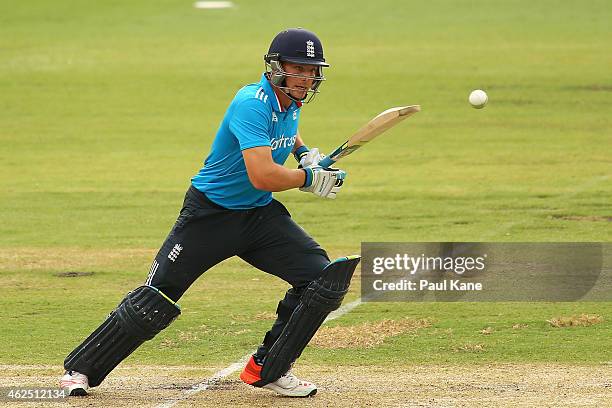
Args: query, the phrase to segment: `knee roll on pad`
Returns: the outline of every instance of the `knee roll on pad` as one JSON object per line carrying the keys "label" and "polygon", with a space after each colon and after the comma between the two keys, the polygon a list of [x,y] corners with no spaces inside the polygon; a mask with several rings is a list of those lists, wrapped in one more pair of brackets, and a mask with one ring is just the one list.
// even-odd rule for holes
{"label": "knee roll on pad", "polygon": [[360,260],[360,256],[353,256],[338,259],[330,264],[324,269],[321,277],[307,286],[298,304],[281,334],[270,349],[265,359],[261,372],[261,383],[256,385],[261,386],[275,381],[288,371],[293,361],[299,357],[306,346],[330,312],[338,308],[348,290],[353,273]]}
{"label": "knee roll on pad", "polygon": [[77,371],[88,376],[89,385],[93,387],[99,385],[110,372],[114,368],[144,342],[152,338],[168,326],[174,319],[180,315],[180,308],[160,291],[151,286],[141,286],[127,294],[115,310],[111,312],[105,321],[81,344],[68,355],[64,362],[65,369]]}

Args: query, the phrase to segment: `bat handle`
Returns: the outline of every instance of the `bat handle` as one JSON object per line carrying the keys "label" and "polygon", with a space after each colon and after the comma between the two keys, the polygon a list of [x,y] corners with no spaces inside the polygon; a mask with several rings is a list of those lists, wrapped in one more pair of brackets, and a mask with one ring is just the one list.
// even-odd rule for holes
{"label": "bat handle", "polygon": [[331,156],[327,156],[324,158],[318,164],[318,165],[324,168],[328,168],[334,164],[336,162],[329,157]]}

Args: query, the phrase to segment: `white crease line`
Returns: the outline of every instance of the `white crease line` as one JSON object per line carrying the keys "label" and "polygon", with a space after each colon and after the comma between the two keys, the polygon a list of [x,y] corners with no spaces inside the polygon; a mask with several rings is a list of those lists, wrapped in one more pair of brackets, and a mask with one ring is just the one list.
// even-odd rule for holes
{"label": "white crease line", "polygon": [[228,376],[242,368],[246,364],[252,353],[250,353],[238,361],[223,369],[214,374],[212,377],[200,383],[196,384],[184,391],[182,395],[178,398],[168,401],[157,406],[157,408],[170,408],[174,406],[179,402],[185,400],[191,396],[207,389],[212,385],[218,384],[220,380]]}
{"label": "white crease line", "polygon": [[[255,350],[242,357],[239,361],[238,361],[219,371],[208,379],[192,386],[188,389],[184,391],[180,397],[170,400],[156,406],[156,408],[170,408],[196,394],[207,389],[212,385],[216,385],[224,378],[243,368]],[[361,298],[359,298],[354,301],[342,306],[328,315],[324,323],[328,321],[336,319],[350,312],[362,303]]]}
{"label": "white crease line", "polygon": [[336,310],[329,314],[324,323],[328,321],[333,320],[342,316],[343,315],[348,313],[354,309],[362,303],[361,298],[359,298],[354,301],[342,306]]}

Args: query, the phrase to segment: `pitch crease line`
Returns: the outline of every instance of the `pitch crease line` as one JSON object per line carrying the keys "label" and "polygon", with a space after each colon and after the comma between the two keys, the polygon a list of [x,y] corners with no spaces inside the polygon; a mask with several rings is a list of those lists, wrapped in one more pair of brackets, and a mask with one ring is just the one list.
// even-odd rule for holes
{"label": "pitch crease line", "polygon": [[[244,356],[238,361],[219,371],[208,379],[192,386],[188,389],[184,391],[182,395],[177,398],[167,401],[155,407],[157,408],[170,408],[196,394],[207,389],[211,386],[217,384],[224,378],[243,368],[246,363],[255,350]],[[361,298],[358,298],[334,311],[326,318],[325,322],[338,318],[350,312],[362,303]]]}

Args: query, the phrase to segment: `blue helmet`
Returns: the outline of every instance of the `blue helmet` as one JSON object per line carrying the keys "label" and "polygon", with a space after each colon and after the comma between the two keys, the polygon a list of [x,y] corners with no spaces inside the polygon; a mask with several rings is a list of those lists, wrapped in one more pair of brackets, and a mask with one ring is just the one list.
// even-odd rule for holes
{"label": "blue helmet", "polygon": [[318,37],[311,31],[301,28],[291,28],[281,32],[275,36],[264,59],[268,62],[275,58],[284,61],[295,63],[315,65],[325,67],[330,66],[325,61],[322,44]]}
{"label": "blue helmet", "polygon": [[[301,28],[291,28],[283,31],[275,36],[264,59],[266,66],[266,73],[272,84],[277,87],[291,99],[297,102],[309,103],[315,95],[318,91],[318,88],[325,79],[322,73],[322,67],[330,67],[324,57],[322,44],[318,37],[311,31]],[[282,64],[284,62],[300,64],[314,65],[318,67],[316,76],[308,78],[313,80],[313,84],[304,99],[298,100],[288,93],[289,88],[285,87],[285,80],[287,76],[298,77],[305,77],[302,75],[289,73],[284,70]]]}

